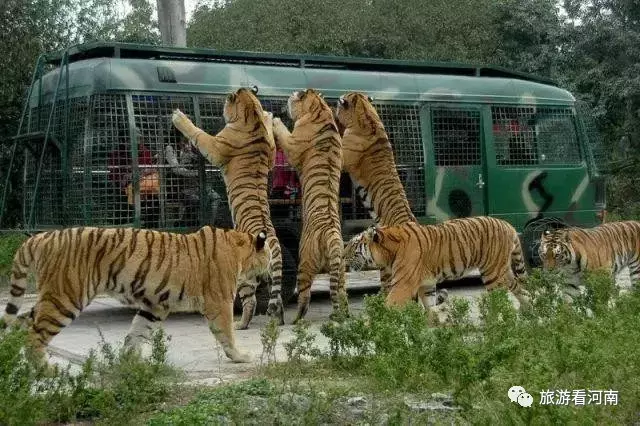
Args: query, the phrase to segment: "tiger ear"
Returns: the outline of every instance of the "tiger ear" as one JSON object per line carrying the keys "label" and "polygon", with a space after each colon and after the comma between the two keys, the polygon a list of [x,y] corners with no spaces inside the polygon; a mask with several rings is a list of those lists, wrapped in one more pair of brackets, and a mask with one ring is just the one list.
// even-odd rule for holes
{"label": "tiger ear", "polygon": [[253,85],[251,88],[252,93],[255,95],[257,95],[259,90],[257,85]]}
{"label": "tiger ear", "polygon": [[373,102],[373,98],[371,96],[367,96],[367,100],[371,103]]}
{"label": "tiger ear", "polygon": [[267,234],[265,230],[263,230],[257,235],[256,240],[256,251],[260,251],[263,250],[267,238]]}
{"label": "tiger ear", "polygon": [[234,93],[230,93],[227,97],[227,101],[231,103],[233,103],[234,102],[236,98],[236,94]]}
{"label": "tiger ear", "polygon": [[347,100],[342,97],[342,95],[339,99],[339,103],[343,108],[347,108],[348,104]]}

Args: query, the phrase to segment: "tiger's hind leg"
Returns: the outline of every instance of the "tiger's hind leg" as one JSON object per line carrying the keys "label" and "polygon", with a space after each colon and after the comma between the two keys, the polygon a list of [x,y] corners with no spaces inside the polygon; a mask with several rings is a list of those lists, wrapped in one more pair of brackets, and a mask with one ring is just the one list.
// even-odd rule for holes
{"label": "tiger's hind leg", "polygon": [[208,297],[205,301],[204,315],[208,322],[209,328],[212,333],[222,348],[227,357],[236,363],[246,363],[251,362],[251,357],[249,354],[240,352],[237,348],[235,342],[235,337],[233,323],[233,299],[227,300],[214,300]]}
{"label": "tiger's hind leg", "polygon": [[170,312],[169,308],[158,305],[151,307],[145,306],[138,310],[134,317],[128,332],[124,340],[124,349],[139,349],[142,343],[146,343],[151,341],[152,334],[162,323],[166,319]]}
{"label": "tiger's hind leg", "polygon": [[18,317],[18,313],[23,303],[23,298],[27,285],[27,266],[22,262],[19,261],[20,257],[17,254],[13,264],[11,274],[11,281],[10,296],[7,304],[5,308],[5,312],[3,316],[0,320],[0,327],[3,328],[10,325],[24,317]]}
{"label": "tiger's hind leg", "polygon": [[29,342],[38,353],[43,356],[46,348],[52,339],[62,331],[62,329],[71,324],[77,318],[83,308],[78,309],[78,302],[65,300],[69,298],[59,296],[49,293],[44,293],[39,296],[37,301],[32,310],[32,321],[29,330]]}
{"label": "tiger's hind leg", "polygon": [[[505,267],[491,273],[482,272],[482,280],[488,292],[500,288],[508,290],[507,294],[516,309],[520,310],[524,307],[529,306],[531,299],[529,293],[522,287],[521,278],[515,276],[510,266],[506,265]],[[515,298],[519,306],[516,307],[513,298]]]}
{"label": "tiger's hind leg", "polygon": [[256,307],[257,306],[256,291],[258,284],[256,279],[249,280],[240,282],[238,289],[238,297],[240,298],[242,305],[242,316],[240,322],[235,324],[235,328],[242,330],[247,329],[255,313]]}

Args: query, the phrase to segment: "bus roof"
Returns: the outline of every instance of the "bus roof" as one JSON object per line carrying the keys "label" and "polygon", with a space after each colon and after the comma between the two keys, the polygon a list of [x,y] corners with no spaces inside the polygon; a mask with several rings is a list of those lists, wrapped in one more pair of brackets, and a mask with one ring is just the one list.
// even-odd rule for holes
{"label": "bus roof", "polygon": [[[288,96],[292,91],[312,87],[319,89],[328,97],[336,97],[348,91],[362,91],[381,100],[416,101],[433,101],[572,104],[575,100],[569,92],[559,87],[553,81],[532,75],[508,70],[500,67],[480,66],[456,63],[426,62],[331,56],[278,54],[238,51],[224,52],[208,49],[196,49],[109,42],[101,42],[73,46],[67,49],[69,57],[70,91],[80,96],[79,88],[92,89],[91,93],[107,91],[123,91],[205,93],[216,94],[229,92],[240,86],[258,85],[262,96]],[[55,88],[60,67],[43,77],[43,93],[52,92]],[[57,52],[46,56],[46,62],[60,66],[64,52]]]}

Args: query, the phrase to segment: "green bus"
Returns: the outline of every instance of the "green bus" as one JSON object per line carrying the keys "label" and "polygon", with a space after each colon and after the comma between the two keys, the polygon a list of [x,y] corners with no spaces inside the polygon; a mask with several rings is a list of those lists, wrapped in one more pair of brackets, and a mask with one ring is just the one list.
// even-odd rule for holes
{"label": "green bus", "polygon": [[[570,224],[592,226],[604,221],[605,187],[601,171],[603,154],[597,134],[572,94],[549,80],[496,67],[357,58],[233,52],[114,43],[93,43],[73,46],[61,52],[41,56],[36,64],[20,127],[12,146],[14,155],[24,155],[23,194],[24,228],[33,231],[77,225],[152,227],[180,231],[208,224],[232,227],[221,171],[200,157],[188,164],[190,173],[180,175],[171,158],[189,158],[169,120],[172,110],[178,107],[208,132],[217,133],[224,125],[222,111],[226,94],[240,87],[258,86],[262,106],[291,126],[285,111],[286,100],[293,91],[310,87],[320,90],[332,106],[343,93],[360,90],[371,96],[393,144],[397,168],[415,215],[425,224],[458,217],[488,215],[506,219],[522,233],[530,264],[536,263],[535,246],[543,226]],[[274,222],[285,252],[285,297],[293,293],[300,226],[300,195],[295,174],[284,161],[278,161],[272,173],[270,203]],[[341,183],[342,222],[345,240],[373,223],[345,173]]]}

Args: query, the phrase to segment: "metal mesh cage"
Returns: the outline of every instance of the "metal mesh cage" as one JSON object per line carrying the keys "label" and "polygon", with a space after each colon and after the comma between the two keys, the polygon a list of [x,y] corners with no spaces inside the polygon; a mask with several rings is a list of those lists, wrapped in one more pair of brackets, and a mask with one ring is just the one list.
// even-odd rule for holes
{"label": "metal mesh cage", "polygon": [[[143,228],[191,228],[206,223],[227,227],[232,226],[224,182],[220,170],[202,157],[171,124],[170,115],[177,107],[210,134],[218,133],[224,126],[223,111],[225,96],[208,96],[177,94],[103,93],[57,102],[50,128],[51,137],[67,143],[69,164],[64,161],[64,155],[50,141],[41,172],[33,226],[37,228],[74,225],[133,226],[137,215]],[[425,207],[423,155],[418,105],[375,104],[392,143],[398,171],[415,215],[424,215]],[[287,219],[291,225],[301,222],[301,190],[296,172],[286,161],[286,157],[280,152],[270,176],[270,207],[273,218]],[[343,172],[340,189],[343,219],[369,219],[368,213],[357,197],[347,174]],[[31,209],[40,152],[37,146],[26,155],[24,181],[25,218]],[[260,98],[264,109],[279,117],[290,130],[293,125],[286,111],[286,98]],[[46,131],[51,105],[31,109],[28,119],[29,132]],[[284,175],[285,179],[276,184],[273,179]],[[337,99],[326,99],[331,106]],[[133,147],[137,144],[137,162]]]}
{"label": "metal mesh cage", "polygon": [[393,148],[395,161],[399,176],[408,197],[411,209],[416,216],[425,215],[426,209],[424,170],[424,154],[422,138],[420,115],[420,107],[416,105],[397,105],[373,103],[383,123]]}
{"label": "metal mesh cage", "polygon": [[574,115],[571,109],[567,108],[537,107],[531,106],[521,107],[501,106],[492,108],[492,126],[497,161],[498,165],[524,166],[529,165],[552,165],[556,164],[567,165],[579,165],[581,161],[580,151],[574,119]]}
{"label": "metal mesh cage", "polygon": [[85,153],[85,183],[87,190],[84,208],[87,221],[94,224],[106,226],[123,225],[132,225],[134,218],[134,206],[126,201],[125,188],[132,174],[131,149],[129,145],[129,128],[127,108],[125,95],[117,94],[98,94],[91,97],[91,105],[87,128],[87,141]]}
{"label": "metal mesh cage", "polygon": [[582,123],[586,137],[589,155],[589,159],[593,166],[599,171],[603,171],[605,168],[609,159],[608,151],[605,148],[602,137],[596,124],[593,113],[587,104],[583,102],[577,102],[577,113]]}
{"label": "metal mesh cage", "polygon": [[464,166],[481,164],[481,148],[480,115],[479,111],[444,108],[439,108],[431,110],[435,166]]}
{"label": "metal mesh cage", "polygon": [[[74,164],[63,164],[64,150],[68,148],[72,163],[78,159],[83,147],[84,127],[88,104],[88,97],[81,97],[67,100],[58,100],[54,108],[46,151],[34,206],[34,199],[36,182],[42,145],[29,145],[25,152],[24,197],[23,209],[25,221],[29,220],[29,216],[32,206],[34,210],[34,222],[44,227],[50,227],[62,224],[75,224],[82,220],[76,208],[70,208],[83,199],[82,180],[75,175],[65,173],[64,170],[72,170]],[[51,110],[51,105],[31,109],[28,119],[28,128],[30,133],[40,132],[45,134]]]}

